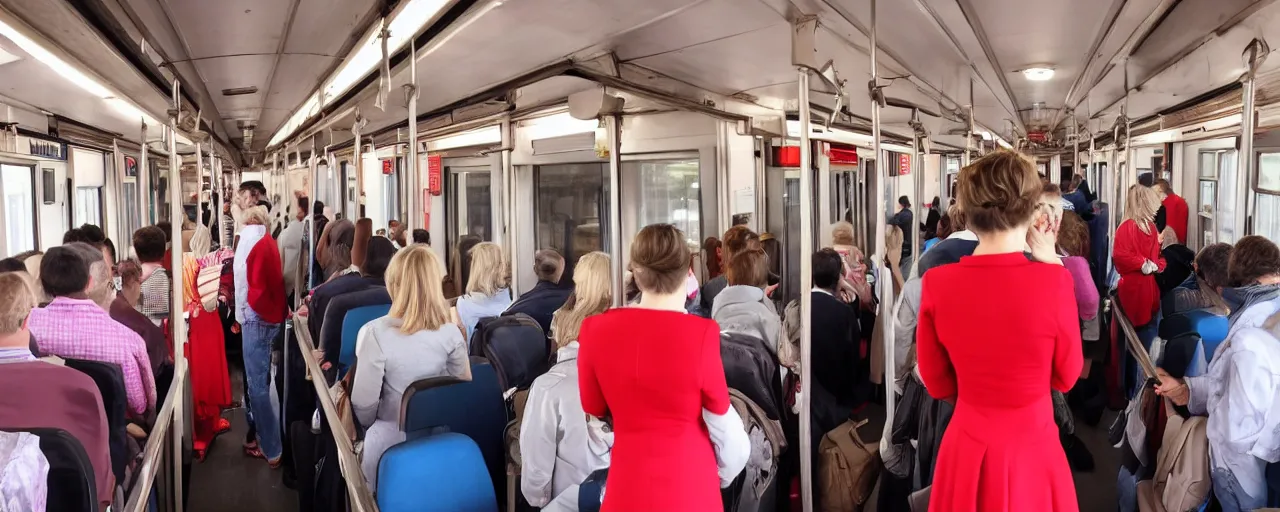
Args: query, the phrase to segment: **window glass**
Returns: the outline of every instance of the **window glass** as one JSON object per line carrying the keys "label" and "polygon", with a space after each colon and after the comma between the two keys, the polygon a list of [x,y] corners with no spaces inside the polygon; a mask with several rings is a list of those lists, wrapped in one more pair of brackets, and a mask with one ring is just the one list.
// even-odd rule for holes
{"label": "window glass", "polygon": [[1235,230],[1235,208],[1244,206],[1236,203],[1246,198],[1236,198],[1236,180],[1241,178],[1237,175],[1237,154],[1235,150],[1227,150],[1218,153],[1218,191],[1214,204],[1217,232],[1216,241],[1234,243],[1240,236]]}
{"label": "window glass", "polygon": [[699,163],[697,158],[673,160],[633,161],[623,163],[622,173],[639,173],[640,193],[640,204],[639,227],[661,223],[673,224],[683,232],[691,247],[699,247],[702,232],[701,225]]}
{"label": "window glass", "polygon": [[465,235],[477,235],[484,241],[493,241],[492,200],[491,177],[487,169],[482,170],[469,170],[465,168],[449,168],[448,172],[454,197],[452,217],[453,231],[451,235],[450,246],[455,245],[458,239]]}
{"label": "window glass", "polygon": [[535,240],[537,247],[555,249],[566,258],[566,277],[570,277],[572,268],[580,257],[590,252],[605,249],[604,241],[608,239],[607,229],[608,195],[605,177],[606,164],[596,163],[539,166],[535,168],[536,227]]}
{"label": "window glass", "polygon": [[1217,152],[1201,152],[1200,155],[1199,175],[1202,177],[1211,178],[1217,178],[1217,165],[1216,160],[1217,156]]}
{"label": "window glass", "polygon": [[76,203],[74,225],[77,226],[88,224],[101,226],[101,188],[97,187],[80,187],[76,189],[75,199]]}
{"label": "window glass", "polygon": [[0,165],[3,177],[4,197],[4,207],[6,223],[6,237],[8,256],[35,249],[35,190],[31,167],[8,165]]}
{"label": "window glass", "polygon": [[1253,227],[1252,234],[1260,235],[1272,240],[1280,240],[1280,196],[1268,194],[1255,194],[1255,213],[1253,219]]}
{"label": "window glass", "polygon": [[1257,189],[1261,192],[1267,192],[1280,194],[1280,153],[1264,153],[1260,155],[1257,182]]}

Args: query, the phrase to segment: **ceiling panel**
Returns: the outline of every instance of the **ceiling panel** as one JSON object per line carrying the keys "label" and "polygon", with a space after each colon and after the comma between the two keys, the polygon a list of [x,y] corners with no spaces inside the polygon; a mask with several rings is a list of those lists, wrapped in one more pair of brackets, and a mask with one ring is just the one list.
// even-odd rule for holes
{"label": "ceiling panel", "polygon": [[300,105],[307,96],[316,89],[325,71],[332,67],[337,60],[336,58],[312,55],[291,54],[281,56],[274,78],[270,93],[266,103],[268,107],[290,110]]}
{"label": "ceiling panel", "polygon": [[[287,53],[303,53],[336,56],[353,33],[361,27],[360,22],[375,9],[375,5],[380,3],[373,0],[301,0],[293,21],[284,50]],[[287,3],[281,0],[277,3]]]}
{"label": "ceiling panel", "polygon": [[42,62],[35,60],[7,38],[0,37],[0,49],[18,58],[0,66],[0,97],[10,98],[58,115],[136,140],[139,133],[139,122],[112,108],[104,101],[63,78]]}
{"label": "ceiling panel", "polygon": [[791,66],[791,26],[784,22],[779,22],[767,28],[636,60],[636,64],[653,69],[669,76],[704,88],[717,93],[728,95],[780,83],[796,81],[796,72]]}
{"label": "ceiling panel", "polygon": [[[223,57],[204,59],[196,63],[218,109],[226,116],[228,110],[260,106],[268,87],[267,81],[275,55],[248,55],[247,56]],[[254,94],[234,96],[224,96],[221,91],[228,88],[256,87],[260,91]]]}
{"label": "ceiling panel", "polygon": [[785,20],[767,6],[759,2],[745,2],[738,0],[710,0],[700,3],[676,15],[627,34],[615,42],[618,57],[625,61],[676,50],[693,45],[754,31],[778,24],[785,24]]}
{"label": "ceiling panel", "polygon": [[176,26],[190,50],[190,58],[197,59],[205,57],[250,54],[275,54],[279,48],[290,6],[299,0],[276,0],[264,2],[260,0],[164,0],[168,5]]}
{"label": "ceiling panel", "polygon": [[1176,5],[1161,25],[1150,34],[1135,51],[1130,61],[1132,78],[1139,83],[1158,72],[1174,58],[1215,30],[1222,26],[1238,13],[1258,3],[1257,0],[1184,0]]}

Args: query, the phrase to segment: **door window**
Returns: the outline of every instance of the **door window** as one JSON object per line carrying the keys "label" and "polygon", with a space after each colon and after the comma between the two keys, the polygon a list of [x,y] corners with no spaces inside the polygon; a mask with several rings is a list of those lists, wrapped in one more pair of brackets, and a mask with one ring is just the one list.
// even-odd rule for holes
{"label": "door window", "polygon": [[32,167],[11,165],[0,165],[0,172],[3,176],[4,208],[6,223],[6,246],[9,256],[36,249],[35,190]]}
{"label": "door window", "polygon": [[701,200],[699,178],[699,163],[697,158],[683,159],[622,162],[622,173],[639,173],[640,197],[639,227],[660,223],[673,224],[684,233],[692,249],[700,246],[702,232],[701,223]]}
{"label": "door window", "polygon": [[549,165],[535,167],[535,206],[536,224],[535,242],[538,248],[555,249],[566,258],[566,277],[571,277],[571,272],[578,259],[589,252],[605,250],[608,237],[608,192],[605,176],[608,164],[596,163]]}
{"label": "door window", "polygon": [[1272,240],[1280,240],[1280,153],[1262,153],[1259,157],[1257,181],[1254,190],[1254,200],[1255,208],[1252,220],[1252,234],[1260,235]]}

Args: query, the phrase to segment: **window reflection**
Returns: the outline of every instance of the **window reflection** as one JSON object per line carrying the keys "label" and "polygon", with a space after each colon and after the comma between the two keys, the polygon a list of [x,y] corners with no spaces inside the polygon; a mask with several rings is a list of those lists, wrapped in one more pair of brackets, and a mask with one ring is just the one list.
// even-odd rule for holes
{"label": "window reflection", "polygon": [[86,224],[101,226],[101,187],[77,187],[75,197],[76,205],[74,225],[78,226]]}
{"label": "window reflection", "polygon": [[1257,182],[1257,192],[1255,192],[1255,208],[1253,220],[1253,234],[1264,236],[1271,240],[1280,240],[1280,194],[1280,177],[1280,153],[1263,153],[1260,158]]}
{"label": "window reflection", "polygon": [[539,166],[535,168],[535,198],[536,225],[535,242],[537,247],[555,249],[566,258],[566,278],[572,277],[572,268],[580,257],[592,251],[603,250],[607,232],[607,192],[605,176],[606,164],[596,163]]}
{"label": "window reflection", "polygon": [[35,238],[35,219],[34,215],[35,193],[33,174],[34,169],[26,166],[0,165],[0,173],[3,177],[7,251],[10,256],[26,251],[36,249]]}
{"label": "window reflection", "polygon": [[640,186],[640,204],[639,227],[660,223],[671,223],[684,232],[691,247],[699,247],[702,235],[699,172],[699,161],[695,158],[689,159],[640,161],[623,162],[622,169],[623,174],[638,173]]}

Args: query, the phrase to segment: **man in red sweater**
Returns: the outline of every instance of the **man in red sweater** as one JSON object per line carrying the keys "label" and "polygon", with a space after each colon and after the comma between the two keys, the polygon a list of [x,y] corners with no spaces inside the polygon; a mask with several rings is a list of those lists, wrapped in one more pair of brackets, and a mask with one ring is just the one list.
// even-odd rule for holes
{"label": "man in red sweater", "polygon": [[1165,209],[1166,219],[1166,225],[1174,230],[1181,244],[1187,244],[1187,233],[1189,210],[1185,200],[1174,193],[1170,184],[1167,180],[1162,179],[1155,181],[1155,188],[1161,197],[1162,203]]}
{"label": "man in red sweater", "polygon": [[255,206],[244,210],[242,228],[233,263],[235,287],[236,318],[241,327],[249,415],[257,435],[257,441],[250,440],[244,447],[247,454],[265,458],[273,469],[280,465],[283,448],[280,433],[280,420],[271,406],[270,395],[271,344],[280,333],[287,313],[280,256],[276,242],[265,227],[269,220],[266,208]]}

